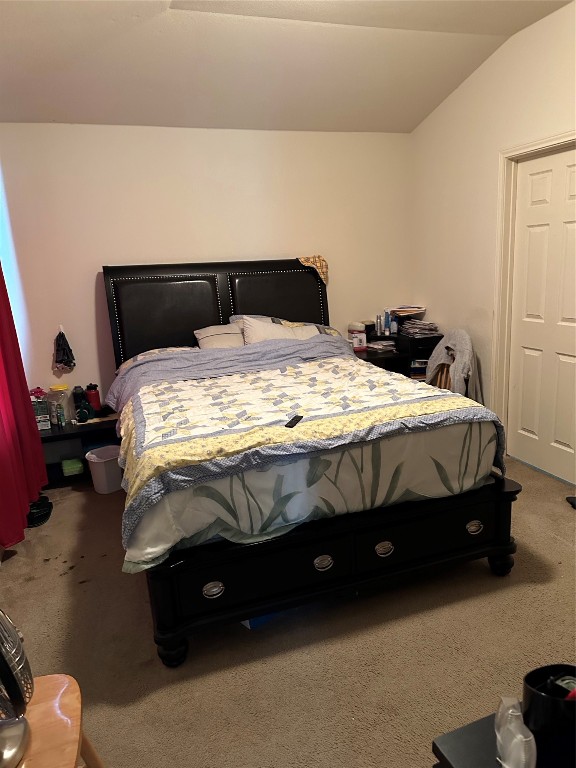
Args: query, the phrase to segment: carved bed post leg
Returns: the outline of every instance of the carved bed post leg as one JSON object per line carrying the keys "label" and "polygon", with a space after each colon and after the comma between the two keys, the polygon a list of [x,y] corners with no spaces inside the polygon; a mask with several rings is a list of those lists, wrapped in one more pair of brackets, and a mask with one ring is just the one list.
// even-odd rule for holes
{"label": "carved bed post leg", "polygon": [[493,574],[499,576],[505,576],[510,573],[514,565],[514,557],[510,554],[505,554],[501,555],[496,555],[488,556],[488,560],[490,568]]}
{"label": "carved bed post leg", "polygon": [[188,650],[188,641],[185,637],[172,640],[166,640],[161,643],[157,643],[157,652],[159,657],[165,666],[170,667],[176,667],[182,664],[186,658]]}

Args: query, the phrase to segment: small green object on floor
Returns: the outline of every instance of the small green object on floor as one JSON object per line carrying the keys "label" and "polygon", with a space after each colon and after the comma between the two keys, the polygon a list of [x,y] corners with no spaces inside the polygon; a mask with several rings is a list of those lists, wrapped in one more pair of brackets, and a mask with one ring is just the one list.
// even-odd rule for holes
{"label": "small green object on floor", "polygon": [[74,458],[76,459],[70,459],[62,460],[61,464],[62,468],[63,475],[66,477],[81,474],[83,473],[84,469],[83,463],[80,459]]}

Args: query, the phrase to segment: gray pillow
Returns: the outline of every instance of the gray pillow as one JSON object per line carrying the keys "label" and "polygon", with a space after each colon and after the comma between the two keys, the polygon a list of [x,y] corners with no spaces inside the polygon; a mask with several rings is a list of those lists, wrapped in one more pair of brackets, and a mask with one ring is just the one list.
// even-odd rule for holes
{"label": "gray pillow", "polygon": [[249,316],[245,316],[243,322],[245,344],[250,344],[267,340],[290,339],[305,340],[320,334],[317,327],[312,325],[297,325],[293,327],[288,327],[283,325],[260,320]]}
{"label": "gray pillow", "polygon": [[197,330],[194,332],[200,348],[201,349],[232,348],[241,347],[244,345],[244,339],[241,327],[236,324],[230,324],[226,325],[216,325]]}

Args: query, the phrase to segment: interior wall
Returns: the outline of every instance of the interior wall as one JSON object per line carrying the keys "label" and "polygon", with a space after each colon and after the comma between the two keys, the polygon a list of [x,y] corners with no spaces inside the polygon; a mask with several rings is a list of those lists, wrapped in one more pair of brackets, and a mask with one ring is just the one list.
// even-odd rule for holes
{"label": "interior wall", "polygon": [[349,320],[372,317],[386,305],[413,300],[407,267],[409,135],[274,132],[36,124],[4,124],[0,126],[0,155],[14,244],[28,316],[29,338],[23,353],[29,386],[48,386],[56,380],[51,368],[54,338],[61,323],[78,361],[76,369],[63,380],[71,386],[97,381],[105,391],[113,379],[114,364],[101,270],[107,264],[282,258],[322,254],[330,265],[328,292],[332,324],[344,331]]}
{"label": "interior wall", "polygon": [[330,262],[329,297],[332,323],[344,331],[349,320],[372,317],[385,306],[399,302],[420,302],[428,307],[427,316],[443,328],[462,327],[469,331],[480,357],[485,396],[490,395],[495,283],[499,248],[499,152],[511,147],[574,130],[574,7],[573,3],[510,38],[410,135],[273,132],[72,125],[0,124],[0,154],[10,221],[27,317],[18,319],[27,332],[23,352],[29,386],[47,386],[57,380],[51,369],[54,336],[62,323],[77,358],[77,369],[63,379],[72,386],[97,381],[105,391],[113,377],[113,358],[101,273],[102,264],[289,257],[320,253]]}
{"label": "interior wall", "polygon": [[412,214],[417,226],[413,228],[413,266],[418,277],[414,286],[414,300],[428,305],[428,316],[438,322],[443,329],[464,328],[469,332],[480,358],[485,398],[489,396],[492,382],[491,359],[494,334],[495,289],[499,256],[500,197],[499,184],[500,153],[507,149],[575,130],[575,66],[574,3],[514,35],[501,47],[431,114],[411,136],[414,168]]}

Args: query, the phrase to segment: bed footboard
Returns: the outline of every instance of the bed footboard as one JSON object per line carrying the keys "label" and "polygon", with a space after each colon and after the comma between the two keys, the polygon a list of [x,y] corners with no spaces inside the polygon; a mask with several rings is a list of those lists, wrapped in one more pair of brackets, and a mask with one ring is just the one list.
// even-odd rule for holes
{"label": "bed footboard", "polygon": [[430,568],[486,557],[491,571],[500,577],[510,573],[514,563],[515,542],[511,535],[511,505],[522,488],[516,481],[492,476],[479,489],[448,498],[405,503],[303,524],[286,535],[265,542],[241,545],[223,541],[173,553],[167,561],[146,572],[154,625],[154,637],[161,660],[168,666],[177,666],[186,659],[189,633],[209,624],[238,621],[281,610],[334,594],[384,586]]}

